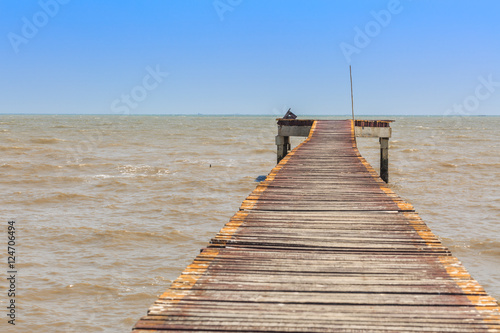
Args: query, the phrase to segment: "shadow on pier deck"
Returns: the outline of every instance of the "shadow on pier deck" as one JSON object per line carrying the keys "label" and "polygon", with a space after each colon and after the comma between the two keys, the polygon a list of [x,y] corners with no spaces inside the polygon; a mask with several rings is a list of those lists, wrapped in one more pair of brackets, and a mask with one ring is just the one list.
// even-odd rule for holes
{"label": "shadow on pier deck", "polygon": [[354,128],[352,121],[318,121],[313,123],[309,138],[285,156],[243,203],[240,209],[193,262],[134,326],[135,333],[180,331],[213,332],[500,332],[500,307],[467,272],[461,264],[428,228],[411,206],[390,190],[373,169],[360,155],[355,145]]}

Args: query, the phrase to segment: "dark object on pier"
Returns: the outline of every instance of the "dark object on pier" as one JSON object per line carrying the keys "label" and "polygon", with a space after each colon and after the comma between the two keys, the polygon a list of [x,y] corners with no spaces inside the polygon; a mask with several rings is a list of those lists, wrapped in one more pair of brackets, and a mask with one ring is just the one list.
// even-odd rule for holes
{"label": "dark object on pier", "polygon": [[292,112],[291,111],[291,107],[286,113],[284,117],[282,118],[285,119],[295,119],[298,117]]}

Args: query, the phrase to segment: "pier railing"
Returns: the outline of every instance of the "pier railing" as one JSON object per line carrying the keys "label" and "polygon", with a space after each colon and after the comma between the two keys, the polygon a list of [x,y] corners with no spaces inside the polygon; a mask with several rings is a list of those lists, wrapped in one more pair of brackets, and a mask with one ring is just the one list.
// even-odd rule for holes
{"label": "pier railing", "polygon": [[[392,135],[392,130],[389,124],[395,120],[354,120],[355,137],[372,138],[379,138],[380,148],[380,176],[386,183],[389,182],[389,140]],[[277,147],[277,164],[291,151],[290,136],[307,137],[315,120],[290,119],[277,118],[278,132],[275,140]]]}

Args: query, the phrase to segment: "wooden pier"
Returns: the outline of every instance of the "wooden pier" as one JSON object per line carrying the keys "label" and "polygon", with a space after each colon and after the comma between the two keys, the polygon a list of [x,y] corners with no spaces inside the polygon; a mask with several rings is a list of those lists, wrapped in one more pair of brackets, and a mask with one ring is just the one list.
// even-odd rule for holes
{"label": "wooden pier", "polygon": [[500,332],[500,309],[496,300],[489,296],[423,222],[410,204],[405,202],[389,189],[374,170],[361,156],[356,148],[354,123],[349,121],[317,121],[310,124],[310,134],[304,142],[283,157],[280,162],[243,203],[239,210],[156,302],[134,327],[135,333],[158,332],[453,332]]}

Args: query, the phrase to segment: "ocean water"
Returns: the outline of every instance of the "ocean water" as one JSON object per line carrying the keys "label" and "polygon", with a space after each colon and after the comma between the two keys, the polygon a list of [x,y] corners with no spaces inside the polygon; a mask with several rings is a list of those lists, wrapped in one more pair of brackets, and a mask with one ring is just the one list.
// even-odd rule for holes
{"label": "ocean water", "polygon": [[[257,184],[254,179],[270,172],[276,162],[274,139],[276,128],[274,117],[144,116],[57,116],[1,115],[0,120],[0,183],[3,232],[2,249],[7,244],[7,220],[16,220],[17,315],[15,330],[7,323],[6,310],[1,311],[0,331],[11,332],[127,332],[149,307],[238,209],[241,203]],[[393,136],[390,141],[390,183],[395,192],[413,204],[424,220],[493,297],[500,297],[500,117],[393,117]],[[377,139],[358,139],[358,145],[363,156],[377,169],[379,155]],[[0,307],[6,309],[7,280],[0,283]],[[2,250],[2,275],[7,275],[7,252]]]}

